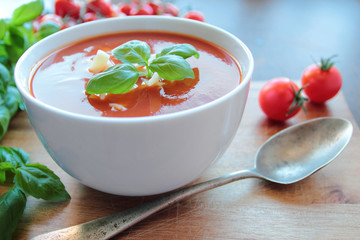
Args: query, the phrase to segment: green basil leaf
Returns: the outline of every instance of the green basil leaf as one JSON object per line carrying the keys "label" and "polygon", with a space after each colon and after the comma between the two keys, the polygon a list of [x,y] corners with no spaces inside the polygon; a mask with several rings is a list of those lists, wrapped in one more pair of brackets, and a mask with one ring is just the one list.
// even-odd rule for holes
{"label": "green basil leaf", "polygon": [[8,171],[15,172],[15,167],[9,162],[0,162],[0,184],[4,184],[6,180],[6,172]]}
{"label": "green basil leaf", "polygon": [[38,40],[40,40],[54,33],[59,31],[60,30],[60,26],[54,22],[52,21],[47,21],[42,24],[41,25],[37,33],[36,34]]}
{"label": "green basil leaf", "polygon": [[32,164],[28,164],[17,169],[14,179],[15,184],[25,193],[33,196],[36,198],[40,198],[46,200],[58,201],[67,200],[71,198],[67,191],[57,175],[52,171],[45,166],[38,163],[34,163]]}
{"label": "green basil leaf", "polygon": [[20,94],[16,87],[10,86],[8,86],[5,93],[5,104],[8,109],[9,109],[10,115],[12,118],[19,109],[22,103],[22,99]]}
{"label": "green basil leaf", "polygon": [[12,235],[16,228],[20,219],[23,214],[26,204],[26,197],[24,193],[18,188],[15,186],[0,197],[0,233],[1,239],[6,240],[12,240]]}
{"label": "green basil leaf", "polygon": [[3,96],[6,92],[6,85],[0,78],[0,105],[4,104],[4,101]]}
{"label": "green basil leaf", "polygon": [[119,94],[128,92],[134,85],[137,81],[139,77],[141,72],[137,68],[131,64],[125,64],[119,64],[112,67],[103,72],[97,74],[92,77],[89,81],[86,88],[86,92],[90,94],[95,94],[110,93]]}
{"label": "green basil leaf", "polygon": [[0,105],[0,138],[1,140],[7,131],[11,117],[10,115],[10,111],[8,109],[5,105]]}
{"label": "green basil leaf", "polygon": [[2,81],[6,86],[10,81],[11,79],[9,70],[2,64],[0,62],[0,81]]}
{"label": "green basil leaf", "polygon": [[178,44],[165,48],[158,54],[155,56],[158,57],[168,55],[175,55],[183,57],[185,59],[190,57],[193,56],[197,58],[199,58],[199,54],[197,50],[192,45],[188,44]]}
{"label": "green basil leaf", "polygon": [[0,162],[0,169],[3,170],[15,170],[15,168],[12,163],[8,162]]}
{"label": "green basil leaf", "polygon": [[149,66],[150,70],[153,72],[157,72],[161,78],[163,78],[170,81],[177,80],[182,80],[186,78],[195,78],[194,73],[189,63],[183,58],[179,56],[175,55],[166,55],[154,59]]}
{"label": "green basil leaf", "polygon": [[8,54],[6,50],[6,46],[4,42],[5,41],[0,40],[0,63],[3,64],[7,63],[8,61]]}
{"label": "green basil leaf", "polygon": [[8,39],[5,39],[12,45],[14,45],[24,51],[30,46],[27,36],[23,31],[24,30],[20,27],[16,27],[11,25],[9,27],[9,34],[7,35]]}
{"label": "green basil leaf", "polygon": [[11,23],[15,25],[21,25],[25,23],[33,20],[37,17],[40,16],[44,8],[43,3],[41,0],[36,0],[25,4],[24,4],[19,7],[14,11],[12,16]]}
{"label": "green basil leaf", "polygon": [[112,51],[113,56],[119,60],[125,63],[136,63],[140,65],[147,65],[149,59],[151,55],[151,50],[149,45],[145,42],[137,40],[134,40],[127,42],[119,46]]}
{"label": "green basil leaf", "polygon": [[30,158],[29,154],[24,151],[23,149],[17,148],[0,146],[0,162],[8,162],[12,164],[15,168],[20,168],[18,167],[24,166],[29,163],[30,163]]}
{"label": "green basil leaf", "polygon": [[4,184],[6,180],[6,171],[1,169],[0,170],[0,184]]}
{"label": "green basil leaf", "polygon": [[2,19],[0,19],[0,39],[3,39],[5,35],[7,30],[7,26],[6,22]]}
{"label": "green basil leaf", "polygon": [[22,25],[17,27],[20,31],[24,32],[23,33],[26,37],[28,45],[27,48],[28,48],[36,42],[34,31],[33,27],[31,22],[27,22]]}

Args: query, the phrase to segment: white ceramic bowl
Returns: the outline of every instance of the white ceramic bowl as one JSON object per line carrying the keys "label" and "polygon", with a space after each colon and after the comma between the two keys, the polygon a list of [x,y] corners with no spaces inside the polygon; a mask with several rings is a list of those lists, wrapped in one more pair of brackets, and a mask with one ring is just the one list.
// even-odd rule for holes
{"label": "white ceramic bowl", "polygon": [[[54,34],[31,47],[19,60],[15,70],[15,81],[24,101],[27,113],[41,141],[51,156],[62,169],[85,185],[104,192],[121,195],[136,196],[157,194],[176,189],[189,183],[197,178],[215,161],[220,158],[231,142],[238,128],[246,102],[250,80],[254,65],[252,56],[248,48],[239,39],[227,32],[214,26],[196,21],[172,17],[140,16],[137,17],[113,18],[79,25]],[[160,30],[191,35],[208,40],[222,47],[232,54],[240,63],[243,76],[241,84],[231,92],[214,101],[198,107],[180,112],[157,116],[130,118],[111,118],[87,116],[64,111],[51,106],[34,98],[29,92],[29,76],[34,65],[49,53],[69,43],[90,37],[104,34],[118,32],[124,30]]]}

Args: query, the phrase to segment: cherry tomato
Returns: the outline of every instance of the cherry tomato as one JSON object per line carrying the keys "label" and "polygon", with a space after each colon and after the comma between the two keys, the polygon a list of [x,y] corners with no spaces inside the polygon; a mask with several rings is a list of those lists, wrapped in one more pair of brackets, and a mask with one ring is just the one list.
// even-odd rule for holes
{"label": "cherry tomato", "polygon": [[298,86],[294,82],[287,78],[275,78],[268,81],[261,89],[259,95],[259,104],[262,110],[267,116],[269,118],[276,121],[284,121],[292,117],[298,113],[303,106],[303,102],[307,100],[300,95],[302,89],[299,90]]}
{"label": "cherry tomato", "polygon": [[321,64],[313,64],[307,67],[304,72],[301,79],[301,83],[304,89],[305,93],[312,102],[319,103],[323,103],[332,98],[338,93],[341,88],[342,84],[342,77],[340,73],[333,65],[334,64],[331,60],[332,57],[326,59],[321,59]]}
{"label": "cherry tomato", "polygon": [[77,5],[74,1],[70,0],[55,0],[54,11],[55,9],[55,14],[61,17],[69,16],[70,17],[75,19],[79,19],[80,15],[80,5]]}
{"label": "cherry tomato", "polygon": [[55,23],[59,25],[60,26],[62,26],[63,22],[61,17],[55,14],[46,14],[42,16],[40,20],[40,23],[47,22],[45,21],[50,21]]}
{"label": "cherry tomato", "polygon": [[[64,24],[62,19],[60,16],[53,14],[47,14],[40,16],[33,21],[32,23],[34,32],[38,32],[41,28],[44,32],[44,28],[48,28],[49,30],[49,26],[51,26],[53,30],[57,27],[54,26],[58,26],[59,29],[62,29]],[[47,30],[46,31],[48,32],[44,34],[47,34],[51,33]],[[43,34],[45,33],[43,32],[41,33],[39,34]],[[42,35],[42,39],[44,36],[46,35]]]}
{"label": "cherry tomato", "polygon": [[162,7],[162,12],[163,14],[161,15],[169,14],[173,16],[178,16],[179,14],[179,10],[177,6],[171,3],[165,3]]}
{"label": "cherry tomato", "polygon": [[130,12],[130,15],[154,15],[154,13],[153,8],[148,4],[146,3],[144,4],[138,6],[140,7],[136,8],[132,8]]}
{"label": "cherry tomato", "polygon": [[[48,13],[49,14],[42,15],[38,17],[31,22],[34,32],[35,33],[36,33],[42,28],[46,28],[44,27],[52,25],[52,27],[57,26],[60,28],[58,29],[62,29],[64,24],[63,23],[62,18],[59,16],[54,14]],[[41,32],[40,34],[42,34]]]}
{"label": "cherry tomato", "polygon": [[83,19],[82,17],[83,22],[88,22],[93,21],[98,19],[98,17],[96,13],[90,12],[88,12],[84,14]]}
{"label": "cherry tomato", "polygon": [[89,12],[101,14],[103,16],[108,18],[117,16],[117,15],[110,2],[108,2],[104,0],[90,0],[92,1],[88,1],[87,4],[86,12]]}
{"label": "cherry tomato", "polygon": [[132,8],[131,4],[121,4],[119,7],[118,11],[121,13],[123,13],[128,16],[129,16],[132,9]]}
{"label": "cherry tomato", "polygon": [[146,3],[153,9],[153,14],[155,15],[157,15],[161,14],[162,11],[162,7],[158,4],[151,2]]}
{"label": "cherry tomato", "polygon": [[186,13],[183,17],[185,18],[199,21],[204,22],[205,20],[203,13],[198,11],[190,11]]}

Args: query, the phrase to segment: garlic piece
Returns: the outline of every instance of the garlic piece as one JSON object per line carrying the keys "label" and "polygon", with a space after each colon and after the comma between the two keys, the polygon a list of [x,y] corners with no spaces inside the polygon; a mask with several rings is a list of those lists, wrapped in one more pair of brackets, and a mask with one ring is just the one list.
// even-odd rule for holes
{"label": "garlic piece", "polygon": [[97,53],[94,58],[92,64],[88,70],[94,73],[98,73],[104,70],[108,67],[108,63],[110,56],[110,55],[105,52],[101,50],[98,50]]}
{"label": "garlic piece", "polygon": [[158,73],[156,71],[148,81],[146,81],[146,84],[149,86],[151,86],[155,84],[159,83],[160,79],[161,79]]}
{"label": "garlic piece", "polygon": [[120,104],[114,103],[109,103],[109,105],[112,109],[110,110],[115,111],[117,110],[118,111],[123,111],[127,110],[127,108]]}

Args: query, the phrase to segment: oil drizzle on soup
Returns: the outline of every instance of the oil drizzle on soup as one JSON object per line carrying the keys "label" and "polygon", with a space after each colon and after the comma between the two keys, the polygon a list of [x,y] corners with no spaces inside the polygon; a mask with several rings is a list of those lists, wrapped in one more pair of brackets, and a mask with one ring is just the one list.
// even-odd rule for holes
{"label": "oil drizzle on soup", "polygon": [[[212,101],[226,94],[238,86],[241,80],[241,72],[238,64],[231,55],[221,48],[203,40],[188,36],[164,32],[143,32],[126,32],[98,37],[84,40],[65,47],[50,54],[40,63],[32,77],[30,86],[32,95],[38,99],[50,105],[67,111],[94,116],[117,117],[135,117],[156,115],[176,112],[196,107]],[[134,39],[148,42],[153,52],[159,52],[164,48],[175,44],[188,43],[194,46],[200,54],[199,60],[193,57],[186,59],[192,67],[196,78],[173,81],[164,81],[163,85],[145,86],[139,83],[136,88],[124,94],[108,94],[104,96],[86,94],[85,89],[87,82],[94,74],[88,71],[92,58],[99,49],[109,52],[116,47],[126,42]]]}

